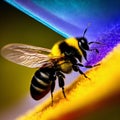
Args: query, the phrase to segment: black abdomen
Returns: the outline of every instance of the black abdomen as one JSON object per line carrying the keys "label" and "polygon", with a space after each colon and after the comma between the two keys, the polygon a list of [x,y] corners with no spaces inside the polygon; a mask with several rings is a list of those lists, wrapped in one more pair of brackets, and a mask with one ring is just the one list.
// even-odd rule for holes
{"label": "black abdomen", "polygon": [[52,77],[50,76],[53,76],[54,72],[53,73],[51,68],[49,68],[45,67],[47,68],[41,68],[35,72],[35,73],[32,79],[30,88],[30,92],[33,99],[38,100],[45,96],[50,90],[51,88],[51,79]]}

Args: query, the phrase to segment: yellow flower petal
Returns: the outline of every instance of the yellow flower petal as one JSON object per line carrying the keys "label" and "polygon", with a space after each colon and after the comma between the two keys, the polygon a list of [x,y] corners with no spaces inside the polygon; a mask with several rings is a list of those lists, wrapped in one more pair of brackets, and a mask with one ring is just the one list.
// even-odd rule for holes
{"label": "yellow flower petal", "polygon": [[113,101],[119,101],[120,99],[120,45],[119,45],[101,61],[99,66],[95,67],[91,69],[85,73],[91,80],[87,79],[82,75],[81,75],[69,86],[65,88],[65,92],[68,99],[64,99],[62,92],[60,90],[54,94],[54,104],[55,105],[51,106],[51,98],[50,98],[41,105],[42,104],[39,105],[35,108],[24,115],[18,118],[18,120],[73,120],[78,119],[78,120],[85,116],[89,113],[105,106],[106,106]]}

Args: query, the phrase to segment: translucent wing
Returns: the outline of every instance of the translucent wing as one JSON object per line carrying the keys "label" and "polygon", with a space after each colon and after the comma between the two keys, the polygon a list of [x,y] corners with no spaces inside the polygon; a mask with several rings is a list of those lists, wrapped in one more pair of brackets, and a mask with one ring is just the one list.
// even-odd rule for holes
{"label": "translucent wing", "polygon": [[47,64],[51,64],[50,61],[50,57],[49,59],[48,55],[51,51],[49,49],[40,47],[30,46],[32,45],[18,44],[9,44],[5,46],[1,49],[1,55],[8,60],[14,62],[14,63],[22,65],[27,67],[34,68],[40,67],[44,64],[46,63]]}

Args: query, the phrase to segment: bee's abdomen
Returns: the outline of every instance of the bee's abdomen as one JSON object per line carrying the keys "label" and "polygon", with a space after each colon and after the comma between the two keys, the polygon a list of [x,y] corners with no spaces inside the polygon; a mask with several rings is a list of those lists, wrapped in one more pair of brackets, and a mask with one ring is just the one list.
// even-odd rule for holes
{"label": "bee's abdomen", "polygon": [[43,71],[39,69],[39,70],[36,71],[35,74],[32,79],[30,89],[31,94],[32,98],[35,98],[33,99],[38,100],[45,96],[50,90],[50,75],[47,71]]}

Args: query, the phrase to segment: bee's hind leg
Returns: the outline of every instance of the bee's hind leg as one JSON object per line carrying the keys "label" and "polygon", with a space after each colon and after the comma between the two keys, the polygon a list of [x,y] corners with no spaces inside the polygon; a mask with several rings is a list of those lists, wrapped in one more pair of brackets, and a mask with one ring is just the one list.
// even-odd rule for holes
{"label": "bee's hind leg", "polygon": [[52,105],[53,107],[53,93],[55,86],[55,81],[52,81],[51,88],[51,93]]}
{"label": "bee's hind leg", "polygon": [[62,89],[62,91],[63,93],[65,99],[66,97],[64,89],[64,84],[65,86],[64,80],[65,76],[60,72],[57,72],[58,80],[60,89],[61,87]]}

